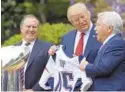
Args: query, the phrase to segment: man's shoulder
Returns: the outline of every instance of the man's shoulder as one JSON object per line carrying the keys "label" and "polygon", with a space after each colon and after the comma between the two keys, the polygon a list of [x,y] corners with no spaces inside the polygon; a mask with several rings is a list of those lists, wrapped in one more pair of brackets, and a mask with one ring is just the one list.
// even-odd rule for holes
{"label": "man's shoulder", "polygon": [[106,49],[107,53],[109,51],[119,51],[117,52],[123,51],[125,54],[125,42],[121,36],[117,35],[116,35],[110,39],[109,40],[104,46],[105,48],[104,52]]}
{"label": "man's shoulder", "polygon": [[76,32],[76,29],[72,29],[74,30],[71,30],[67,33],[63,36],[68,36],[76,34],[77,30]]}
{"label": "man's shoulder", "polygon": [[37,44],[44,46],[51,46],[52,44],[52,43],[45,41],[37,39],[36,41],[36,45]]}
{"label": "man's shoulder", "polygon": [[116,35],[109,40],[109,43],[113,45],[125,45],[125,41],[121,35],[122,34],[118,34]]}

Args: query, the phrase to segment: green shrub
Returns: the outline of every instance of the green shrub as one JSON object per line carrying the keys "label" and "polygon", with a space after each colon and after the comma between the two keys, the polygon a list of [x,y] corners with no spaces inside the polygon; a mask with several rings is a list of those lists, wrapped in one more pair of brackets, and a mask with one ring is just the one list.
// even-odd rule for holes
{"label": "green shrub", "polygon": [[40,28],[40,34],[39,38],[53,43],[55,44],[59,44],[61,40],[61,37],[67,32],[72,29],[74,28],[70,25],[68,24],[58,23],[60,24],[53,24],[51,25],[47,23],[48,24],[41,25]]}
{"label": "green shrub", "polygon": [[[39,39],[50,42],[54,44],[59,44],[61,41],[61,37],[66,33],[72,29],[74,29],[72,28],[74,27],[69,24],[65,24],[61,23],[53,24],[45,23],[47,24],[41,24],[39,30],[39,37],[38,35]],[[20,41],[21,41],[21,36],[22,35],[19,34],[15,35],[11,37],[7,40],[5,42],[2,46],[5,46],[14,44]]]}
{"label": "green shrub", "polygon": [[22,35],[19,34],[15,35],[11,37],[7,40],[6,40],[2,46],[6,46],[18,43],[20,40],[21,42],[21,36]]}

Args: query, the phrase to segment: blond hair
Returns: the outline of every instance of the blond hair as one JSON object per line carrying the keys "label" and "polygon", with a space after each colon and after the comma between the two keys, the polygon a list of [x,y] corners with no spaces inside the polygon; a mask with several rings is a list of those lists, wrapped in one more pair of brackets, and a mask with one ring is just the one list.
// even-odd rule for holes
{"label": "blond hair", "polygon": [[81,2],[74,4],[68,8],[67,13],[67,17],[70,22],[71,20],[70,16],[75,15],[81,13],[88,13],[90,16],[90,12],[84,3]]}

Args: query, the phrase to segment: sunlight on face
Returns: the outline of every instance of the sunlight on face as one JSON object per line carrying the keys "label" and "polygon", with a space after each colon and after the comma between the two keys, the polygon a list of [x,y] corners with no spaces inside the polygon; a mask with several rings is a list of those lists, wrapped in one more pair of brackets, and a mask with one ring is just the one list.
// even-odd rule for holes
{"label": "sunlight on face", "polygon": [[25,19],[23,25],[22,23],[21,32],[22,36],[24,40],[28,41],[32,41],[36,39],[38,35],[38,28],[39,24],[37,20],[34,18],[30,17],[30,18]]}
{"label": "sunlight on face", "polygon": [[71,18],[71,22],[73,25],[74,26],[80,31],[83,32],[89,29],[90,25],[90,20],[91,22],[90,17],[91,16],[87,13],[78,13],[80,14],[72,15]]}
{"label": "sunlight on face", "polygon": [[95,30],[97,35],[97,40],[101,42],[105,42],[104,41],[109,35],[110,31],[109,30],[109,26],[102,22],[104,21],[100,18],[98,18],[96,24]]}

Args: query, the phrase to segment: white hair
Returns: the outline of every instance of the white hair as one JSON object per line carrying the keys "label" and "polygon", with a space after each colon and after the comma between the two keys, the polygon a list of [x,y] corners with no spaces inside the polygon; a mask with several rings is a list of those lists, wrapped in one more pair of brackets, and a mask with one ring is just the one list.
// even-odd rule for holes
{"label": "white hair", "polygon": [[70,16],[75,15],[81,13],[88,13],[90,16],[90,12],[84,3],[81,2],[74,4],[68,8],[67,13],[67,17],[70,22],[71,20]]}
{"label": "white hair", "polygon": [[98,14],[98,18],[101,18],[103,22],[104,23],[109,26],[112,26],[113,28],[113,32],[114,34],[121,33],[121,32],[123,29],[123,21],[121,17],[117,12],[113,11],[105,11],[107,12],[102,12]]}
{"label": "white hair", "polygon": [[31,14],[27,14],[29,15],[25,15],[22,20],[20,24],[20,28],[21,28],[27,18],[35,18],[37,21],[39,26],[40,23],[37,17]]}

